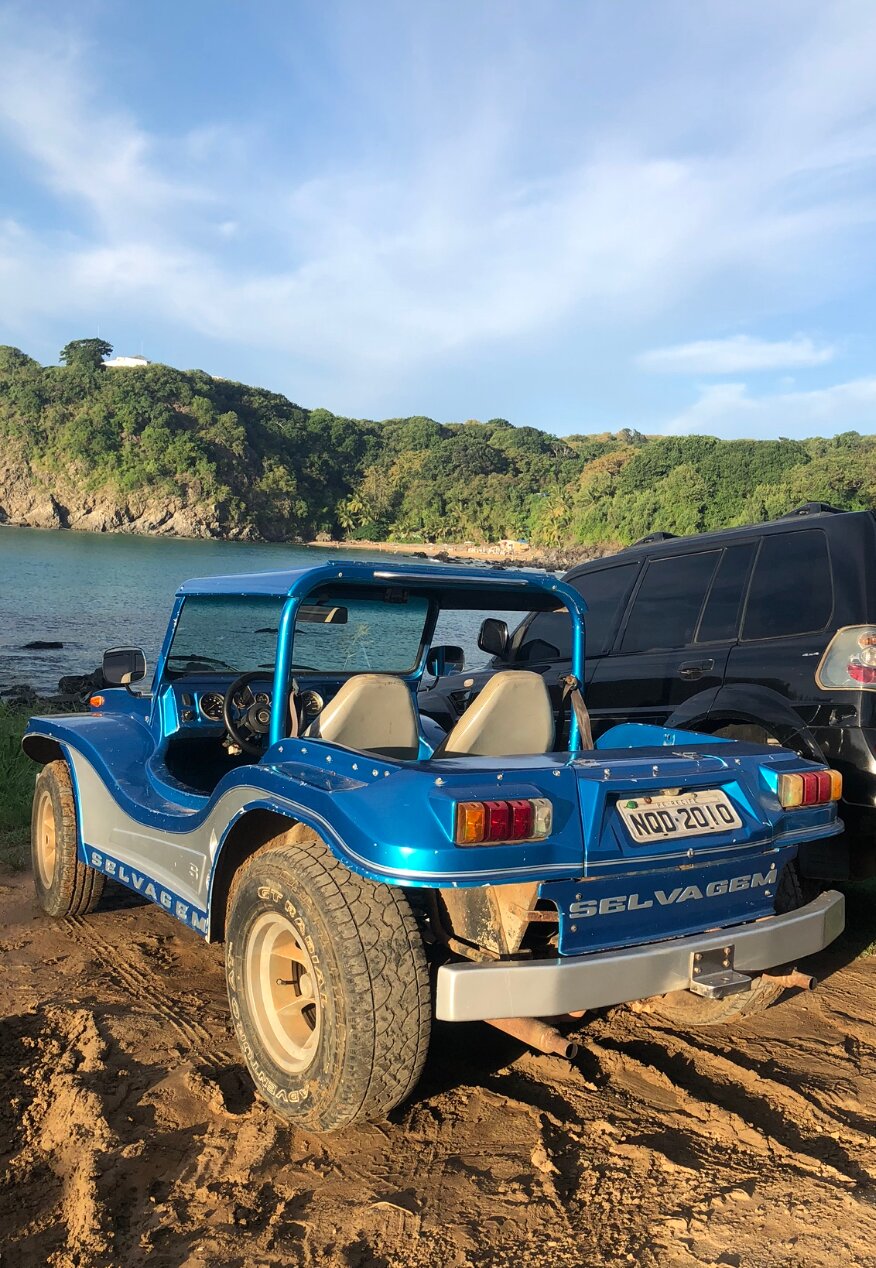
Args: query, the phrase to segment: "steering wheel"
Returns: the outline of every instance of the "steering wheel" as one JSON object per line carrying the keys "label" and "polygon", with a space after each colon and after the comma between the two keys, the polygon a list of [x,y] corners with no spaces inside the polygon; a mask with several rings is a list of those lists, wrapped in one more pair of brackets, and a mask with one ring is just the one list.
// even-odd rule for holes
{"label": "steering wheel", "polygon": [[245,753],[260,757],[264,751],[264,737],[269,734],[271,710],[270,701],[264,704],[257,701],[250,684],[256,681],[265,681],[265,673],[262,669],[241,674],[226,690],[223,703],[223,722],[230,737]]}

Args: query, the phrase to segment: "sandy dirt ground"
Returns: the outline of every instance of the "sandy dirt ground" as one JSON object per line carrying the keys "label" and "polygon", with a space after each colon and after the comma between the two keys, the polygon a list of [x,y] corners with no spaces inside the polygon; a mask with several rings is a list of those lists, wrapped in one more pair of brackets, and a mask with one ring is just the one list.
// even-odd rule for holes
{"label": "sandy dirt ground", "polygon": [[328,1268],[460,1268],[464,1265],[641,1265],[645,1268],[876,1265],[876,959],[857,959],[853,940],[817,965],[825,978],[816,993],[791,995],[763,1016],[729,1029],[677,1034],[625,1009],[595,1016],[580,1029],[581,1053],[575,1064],[535,1055],[486,1026],[438,1027],[423,1085],[389,1122],[322,1139],[284,1126],[255,1096],[229,1031],[220,952],[154,909],[116,891],[93,916],[56,923],[36,912],[27,875],[0,875],[0,1238],[3,1268],[80,1265],[319,1265]]}

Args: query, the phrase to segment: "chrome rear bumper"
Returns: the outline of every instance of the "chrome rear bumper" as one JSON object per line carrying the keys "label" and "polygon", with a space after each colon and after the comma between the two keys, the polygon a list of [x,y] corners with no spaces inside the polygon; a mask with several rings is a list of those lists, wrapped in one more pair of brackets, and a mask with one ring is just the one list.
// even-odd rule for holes
{"label": "chrome rear bumper", "polygon": [[612,951],[546,960],[485,963],[457,962],[440,966],[437,977],[436,1015],[439,1020],[466,1021],[516,1017],[551,1017],[574,1011],[600,1008],[690,987],[694,953],[733,946],[735,968],[744,972],[763,970],[808,956],[830,944],[844,929],[844,895],[829,890],[809,904],[790,913],[716,931]]}

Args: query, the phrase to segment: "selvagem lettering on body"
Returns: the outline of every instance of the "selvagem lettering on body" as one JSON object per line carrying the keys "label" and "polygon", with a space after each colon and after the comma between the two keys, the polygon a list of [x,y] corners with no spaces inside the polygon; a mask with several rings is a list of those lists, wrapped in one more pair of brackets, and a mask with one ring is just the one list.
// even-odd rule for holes
{"label": "selvagem lettering on body", "polygon": [[576,919],[600,915],[610,915],[647,909],[657,906],[661,907],[718,897],[750,889],[763,888],[776,884],[777,878],[776,869],[774,865],[766,872],[758,872],[712,881],[701,887],[697,885],[679,886],[669,890],[657,889],[649,896],[635,893],[605,897],[601,899],[572,901],[569,908],[569,916]]}

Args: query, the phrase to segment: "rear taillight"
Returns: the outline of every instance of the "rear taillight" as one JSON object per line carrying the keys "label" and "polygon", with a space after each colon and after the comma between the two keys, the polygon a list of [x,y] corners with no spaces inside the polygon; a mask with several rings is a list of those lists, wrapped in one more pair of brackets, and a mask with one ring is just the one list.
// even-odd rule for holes
{"label": "rear taillight", "polygon": [[454,821],[454,841],[461,845],[489,844],[542,839],[549,835],[552,827],[552,806],[549,800],[542,798],[528,799],[496,800],[462,802],[456,803]]}
{"label": "rear taillight", "polygon": [[845,626],[837,632],[828,646],[815,673],[816,684],[824,690],[858,690],[862,688],[876,688],[876,626]]}
{"label": "rear taillight", "polygon": [[839,772],[832,770],[822,770],[802,773],[780,774],[778,781],[778,797],[783,808],[787,809],[825,804],[840,799],[842,791],[842,777]]}

